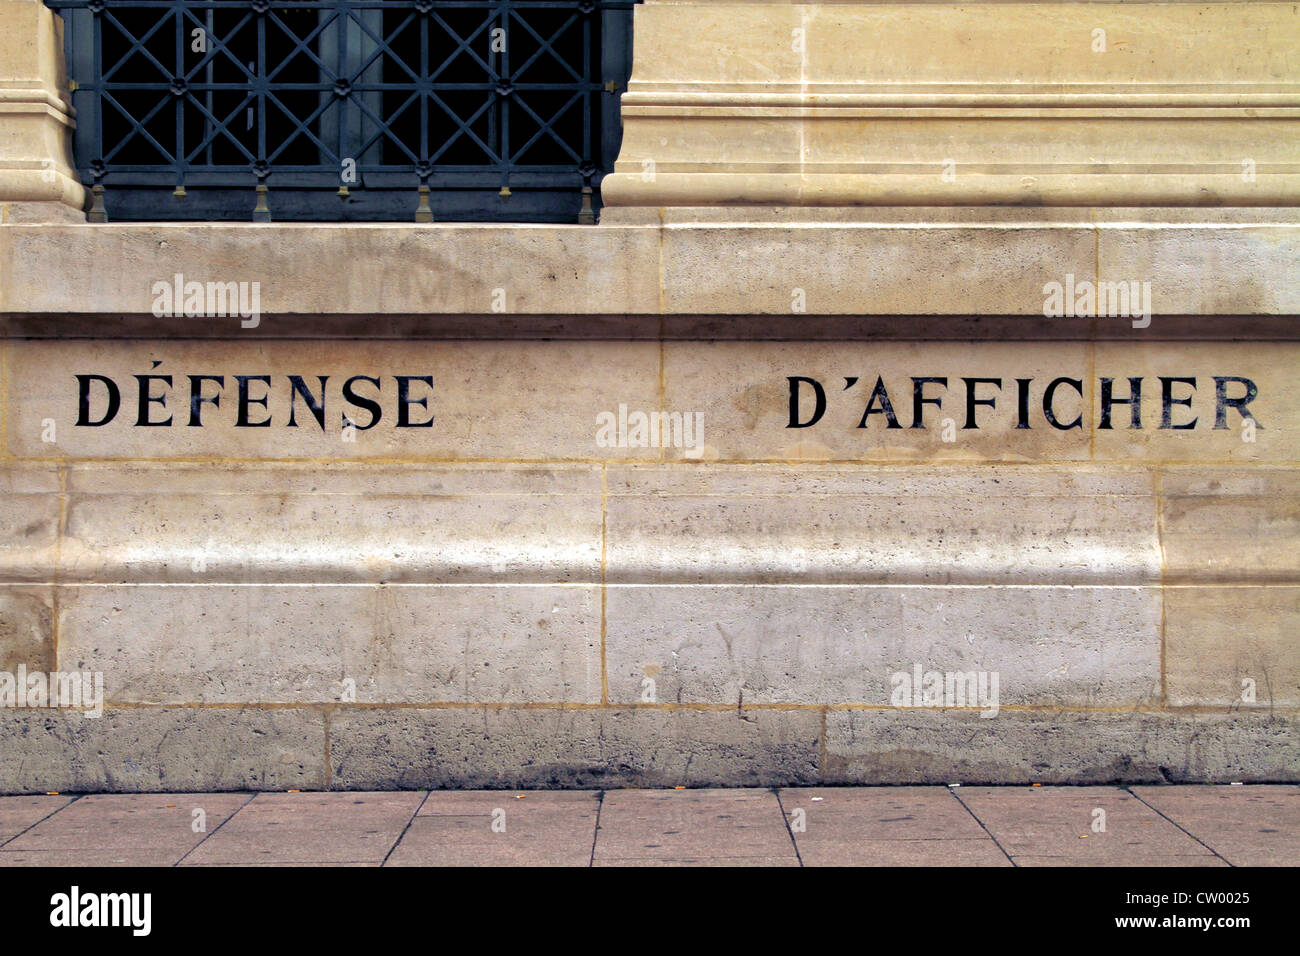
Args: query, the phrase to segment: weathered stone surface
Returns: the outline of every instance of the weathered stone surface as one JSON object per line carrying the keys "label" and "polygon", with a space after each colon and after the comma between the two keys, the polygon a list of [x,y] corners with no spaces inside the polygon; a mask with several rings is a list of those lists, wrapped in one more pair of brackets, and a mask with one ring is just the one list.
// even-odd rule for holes
{"label": "weathered stone surface", "polygon": [[7,462],[0,466],[0,581],[48,581],[56,560],[60,523],[60,479],[55,467],[48,465],[23,465]]}
{"label": "weathered stone surface", "polygon": [[46,673],[55,670],[56,654],[54,636],[53,589],[28,586],[0,586],[0,671],[13,675],[21,665],[27,673],[38,672]]}
{"label": "weathered stone surface", "polygon": [[437,787],[477,788],[705,785],[724,780],[734,785],[766,785],[814,781],[818,772],[820,715],[812,711],[728,710],[438,708],[434,709],[351,709],[334,712],[329,725],[335,789]]}
{"label": "weathered stone surface", "polygon": [[1300,753],[1295,715],[1165,713],[1122,711],[1072,712],[1004,712],[990,721],[974,713],[892,709],[888,710],[836,710],[827,713],[825,782],[833,784],[870,783],[1140,783],[1215,781],[1266,782],[1293,778]]}
{"label": "weathered stone surface", "polygon": [[1171,588],[1166,591],[1166,690],[1170,706],[1227,706],[1235,708],[1269,710],[1278,707],[1300,707],[1300,649],[1295,638],[1300,631],[1300,585],[1248,585],[1223,587],[1207,585]]}
{"label": "weathered stone surface", "polygon": [[607,581],[614,583],[709,584],[970,584],[1141,585],[1160,581],[1160,555],[1153,480],[1147,473],[1076,466],[968,470],[939,467],[900,468],[807,464],[789,465],[682,467],[678,465],[611,466],[608,471],[607,530]]}
{"label": "weathered stone surface", "polygon": [[1243,583],[1300,583],[1300,473],[1293,469],[1236,466],[1213,468],[1189,466],[1160,469],[1161,539],[1165,560],[1165,582],[1180,584]]}
{"label": "weathered stone surface", "polygon": [[[420,461],[499,459],[559,461],[599,457],[596,415],[620,407],[656,409],[659,390],[659,350],[656,344],[621,342],[390,342],[120,341],[110,342],[8,342],[7,452],[22,457],[164,459],[191,458],[375,460],[397,458]],[[121,402],[114,418],[99,426],[110,410],[110,388],[98,380],[87,380],[86,424],[79,426],[79,375],[103,375],[116,383]],[[658,448],[620,449],[620,458],[658,457]],[[41,441],[47,419],[58,424],[57,443]],[[290,378],[296,375],[313,398],[320,416]],[[398,375],[408,378],[404,403]],[[197,380],[196,376],[217,376],[225,381]],[[170,376],[143,381],[135,376]]]}
{"label": "weathered stone surface", "polygon": [[565,702],[597,702],[600,698],[600,597],[591,588],[510,586],[305,587],[157,586],[61,588],[62,661],[74,669],[103,672],[108,703],[292,703]]}
{"label": "weathered stone surface", "polygon": [[129,792],[154,790],[184,792],[325,787],[326,779],[324,715],[314,710],[236,708],[232,709],[175,708],[107,709],[101,718],[87,718],[76,712],[0,709],[0,751],[10,756],[0,762],[0,793],[43,793],[51,791]]}
{"label": "weathered stone surface", "polygon": [[601,477],[594,466],[305,464],[253,465],[225,469],[186,463],[119,465],[85,463],[68,467],[66,529],[60,544],[60,577],[63,581],[98,583],[485,583],[554,583],[599,581],[601,542]]}
{"label": "weathered stone surface", "polygon": [[[901,679],[913,688],[915,670],[965,674],[984,672],[996,705],[1144,706],[1158,701],[1160,686],[1160,594],[1153,588],[1024,587],[612,586],[608,589],[606,642],[610,699],[618,703],[636,702],[651,694],[655,703],[888,704]],[[959,706],[976,707],[976,700],[963,700]]]}

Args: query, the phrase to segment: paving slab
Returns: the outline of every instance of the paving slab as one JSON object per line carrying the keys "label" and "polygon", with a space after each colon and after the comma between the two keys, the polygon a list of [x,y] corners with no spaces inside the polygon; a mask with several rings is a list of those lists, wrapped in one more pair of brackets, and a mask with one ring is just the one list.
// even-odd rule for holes
{"label": "paving slab", "polygon": [[[31,866],[719,866],[1152,866],[1163,867],[1293,865],[1300,863],[1300,787],[1291,785],[1104,787],[842,787],[769,789],[332,792],[283,793],[115,794],[0,797],[0,868]],[[203,810],[204,828],[195,832],[195,810]]]}
{"label": "paving slab", "polygon": [[468,792],[432,791],[388,859],[387,866],[589,866],[601,797],[596,791],[478,791]]}
{"label": "paving slab", "polygon": [[48,796],[33,795],[29,796],[0,796],[0,846],[9,841],[50,814],[68,805],[74,798],[70,796],[54,795]]}
{"label": "paving slab", "polygon": [[596,866],[618,861],[677,861],[692,860],[708,864],[715,860],[740,859],[785,859],[797,864],[797,856],[774,791],[766,790],[617,790],[607,792],[603,800],[593,859]]}
{"label": "paving slab", "polygon": [[258,795],[184,859],[182,865],[218,863],[286,863],[319,864],[334,862],[382,862],[416,813],[426,794],[418,792],[283,793]]}
{"label": "paving slab", "polygon": [[970,865],[1011,866],[1010,861],[976,819],[947,787],[869,788],[837,788],[790,788],[779,792],[802,862],[807,866],[915,866]]}
{"label": "paving slab", "polygon": [[1211,851],[1123,789],[1112,787],[962,787],[954,795],[971,811],[1018,866],[1022,857],[1051,858],[1072,865],[1171,865],[1176,862],[1207,866],[1216,859]]}
{"label": "paving slab", "polygon": [[594,861],[594,867],[671,867],[682,866],[705,867],[796,867],[800,865],[794,856],[762,857],[751,857],[675,857],[659,859],[636,858],[632,859],[605,859]]}
{"label": "paving slab", "polygon": [[174,865],[252,798],[246,793],[202,794],[92,794],[73,801],[3,846],[0,861],[5,865],[147,865]]}
{"label": "paving slab", "polygon": [[1190,785],[1177,787],[1134,787],[1131,792],[1171,821],[1189,832],[1234,866],[1293,866],[1300,862],[1300,787],[1293,785]]}

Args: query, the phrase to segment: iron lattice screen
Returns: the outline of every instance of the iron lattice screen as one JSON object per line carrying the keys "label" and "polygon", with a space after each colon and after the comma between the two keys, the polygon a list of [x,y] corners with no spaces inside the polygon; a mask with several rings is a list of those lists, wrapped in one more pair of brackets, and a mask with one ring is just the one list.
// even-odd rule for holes
{"label": "iron lattice screen", "polygon": [[77,124],[74,153],[82,180],[95,188],[93,219],[143,220],[558,221],[594,222],[601,177],[612,168],[621,135],[617,99],[631,72],[631,0],[365,0],[358,2],[239,0],[46,0],[63,18]]}

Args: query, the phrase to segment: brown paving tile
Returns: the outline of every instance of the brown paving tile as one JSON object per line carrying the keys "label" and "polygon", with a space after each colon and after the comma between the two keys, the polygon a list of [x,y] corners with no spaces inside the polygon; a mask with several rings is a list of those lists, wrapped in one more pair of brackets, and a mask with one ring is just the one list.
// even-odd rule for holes
{"label": "brown paving tile", "polygon": [[524,793],[501,791],[458,792],[433,792],[387,862],[391,866],[434,865],[447,866],[534,865],[557,866],[589,866],[600,798],[597,792],[568,792]]}
{"label": "brown paving tile", "polygon": [[1186,785],[1174,787],[1141,786],[1132,788],[1135,794],[1236,866],[1300,866],[1300,786],[1290,785]]}
{"label": "brown paving tile", "polygon": [[64,859],[80,861],[79,865],[172,865],[206,838],[251,798],[247,793],[222,793],[214,794],[102,794],[86,795],[3,846],[4,853],[21,853],[24,863],[43,857],[52,866],[78,864],[57,862]]}
{"label": "brown paving tile", "polygon": [[653,859],[641,858],[626,859],[610,858],[596,861],[595,866],[600,867],[667,867],[680,866],[703,867],[798,867],[799,863],[794,856],[761,857],[747,856],[745,857],[684,857]]}
{"label": "brown paving tile", "polygon": [[48,815],[71,803],[74,798],[70,796],[54,796],[32,795],[30,796],[0,796],[0,845],[10,840]]}
{"label": "brown paving tile", "polygon": [[[1132,795],[1116,787],[963,787],[956,795],[983,824],[1002,847],[1018,863],[1021,856],[1058,858],[1085,865],[1157,865],[1157,859],[1183,857],[1213,858],[1209,850],[1165,820]],[[1092,830],[1097,809],[1105,811],[1105,832]]]}
{"label": "brown paving tile", "polygon": [[606,793],[602,807],[595,854],[597,864],[610,860],[651,860],[757,858],[797,858],[774,792],[764,790],[619,790]]}
{"label": "brown paving tile", "polygon": [[239,811],[225,826],[215,832],[184,860],[188,864],[229,863],[314,863],[383,860],[411,820],[424,797],[424,792],[339,793],[261,794]]}

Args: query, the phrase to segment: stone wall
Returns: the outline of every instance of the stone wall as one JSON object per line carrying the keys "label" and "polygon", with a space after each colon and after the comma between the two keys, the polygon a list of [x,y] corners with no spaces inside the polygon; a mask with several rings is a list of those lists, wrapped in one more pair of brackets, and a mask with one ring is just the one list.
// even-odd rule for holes
{"label": "stone wall", "polygon": [[[637,12],[637,67],[623,106],[628,135],[601,226],[84,224],[80,186],[40,179],[40,139],[71,120],[51,106],[37,135],[3,139],[19,79],[0,82],[0,372],[0,700],[5,674],[102,674],[103,711],[0,706],[0,791],[1267,780],[1300,780],[1300,440],[1295,108],[1293,7],[1274,4],[647,4]],[[0,24],[18,24],[39,54],[57,25],[29,0],[0,0]],[[59,101],[56,56],[19,61]],[[1093,20],[1109,25],[1118,65],[1087,50]],[[992,21],[1026,39],[1000,60]],[[942,177],[946,155],[945,144],[964,144],[953,183]],[[1257,179],[1240,178],[1242,151],[1256,159]],[[784,59],[794,29],[812,44]],[[650,444],[652,415],[668,434]]]}

